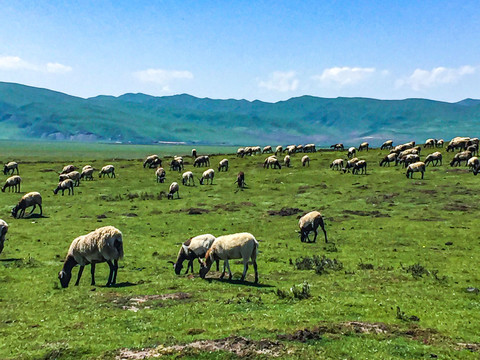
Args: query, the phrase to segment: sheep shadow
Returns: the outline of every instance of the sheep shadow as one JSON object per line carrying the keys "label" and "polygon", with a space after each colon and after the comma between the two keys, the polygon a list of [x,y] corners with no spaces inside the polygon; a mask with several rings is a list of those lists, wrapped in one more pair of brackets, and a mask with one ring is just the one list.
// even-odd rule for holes
{"label": "sheep shadow", "polygon": [[[117,283],[113,285],[112,285],[107,287],[113,288],[119,288],[130,287],[140,285],[137,283],[132,283],[127,281],[125,282]],[[106,287],[108,286],[100,286],[102,287]]]}
{"label": "sheep shadow", "polygon": [[235,279],[230,280],[226,279],[212,278],[207,278],[206,281],[210,282],[214,281],[216,282],[233,284],[234,285],[247,286],[259,288],[270,288],[275,287],[272,285],[259,283],[255,283],[251,281],[233,280]]}
{"label": "sheep shadow", "polygon": [[0,259],[0,262],[9,262],[16,261],[20,261],[23,259],[19,258],[8,258],[4,259]]}
{"label": "sheep shadow", "polygon": [[32,215],[27,215],[20,218],[15,218],[19,220],[24,219],[34,219],[45,218],[49,218],[49,216],[42,215],[38,214],[30,214]]}

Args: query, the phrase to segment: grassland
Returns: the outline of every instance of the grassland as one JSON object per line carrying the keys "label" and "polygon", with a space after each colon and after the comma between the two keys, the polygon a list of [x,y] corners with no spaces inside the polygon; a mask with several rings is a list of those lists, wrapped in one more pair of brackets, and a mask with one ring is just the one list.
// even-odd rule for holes
{"label": "grassland", "polygon": [[[235,358],[232,341],[242,344],[243,356],[269,357],[253,351],[267,348],[282,358],[380,359],[447,358],[478,359],[480,346],[480,296],[467,288],[480,288],[477,257],[480,247],[477,232],[479,179],[463,168],[428,167],[424,180],[406,178],[404,169],[393,167],[379,168],[378,163],[384,153],[377,150],[360,153],[369,162],[368,175],[352,175],[330,170],[327,165],[341,153],[319,152],[311,155],[310,167],[300,167],[300,155],[293,156],[291,169],[267,170],[262,167],[264,155],[239,159],[232,155],[211,156],[212,168],[225,156],[230,160],[230,171],[216,174],[214,185],[180,187],[180,199],[171,201],[160,195],[172,181],[179,181],[181,175],[167,171],[167,183],[156,184],[153,170],[142,169],[143,158],[151,153],[187,155],[189,149],[140,147],[123,148],[124,153],[93,145],[78,151],[46,146],[43,150],[36,145],[7,143],[2,151],[3,161],[18,160],[23,181],[22,192],[39,191],[43,196],[45,216],[14,220],[8,215],[22,194],[1,193],[0,215],[10,226],[4,251],[0,256],[0,359],[111,359],[119,355],[119,349],[155,349],[167,358]],[[245,283],[238,282],[243,266],[233,261],[234,281],[219,281],[217,271],[210,272],[206,281],[196,275],[175,276],[168,260],[175,260],[179,245],[189,237],[207,232],[218,235],[241,231],[252,232],[260,242],[259,264],[260,284],[254,286],[251,267]],[[124,234],[125,259],[121,261],[116,287],[89,286],[89,271],[85,271],[80,286],[60,290],[57,274],[72,238],[104,225],[116,225]],[[80,166],[90,164],[98,169],[109,162],[116,166],[117,178],[82,182],[74,196],[52,195],[60,170],[67,162]],[[312,210],[320,210],[324,215],[330,243],[325,244],[320,233],[317,243],[301,243],[296,232],[299,215]],[[314,255],[338,261],[335,269],[301,270],[294,265],[300,259]],[[219,352],[208,352],[212,347],[183,348],[179,346],[206,339],[210,345],[223,338],[229,338]],[[310,297],[304,299],[295,298],[290,289],[308,282]],[[238,171],[245,171],[248,188],[238,192],[233,183]],[[97,268],[97,285],[106,282],[109,267],[101,263]],[[186,169],[193,170],[191,158],[186,157]],[[445,153],[444,165],[454,155]],[[198,177],[202,170],[194,169]]]}

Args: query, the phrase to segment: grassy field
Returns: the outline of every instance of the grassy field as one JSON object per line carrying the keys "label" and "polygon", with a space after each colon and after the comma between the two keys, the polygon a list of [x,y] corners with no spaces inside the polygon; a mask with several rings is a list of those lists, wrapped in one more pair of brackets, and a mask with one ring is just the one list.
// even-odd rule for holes
{"label": "grassy field", "polygon": [[[9,213],[22,194],[1,193],[0,216],[10,224],[4,251],[0,256],[0,359],[110,359],[161,354],[166,358],[235,358],[239,355],[254,357],[357,359],[478,358],[480,347],[480,299],[478,292],[480,281],[477,259],[480,243],[474,230],[477,222],[479,180],[464,168],[452,168],[445,164],[454,155],[446,153],[443,167],[428,167],[424,178],[407,179],[401,167],[378,167],[378,163],[386,151],[375,150],[359,154],[368,161],[368,176],[345,174],[328,169],[331,161],[344,153],[326,151],[312,154],[309,168],[300,166],[301,154],[292,156],[292,167],[279,170],[262,169],[264,155],[239,159],[229,154],[230,171],[216,174],[213,185],[180,186],[180,199],[171,201],[160,195],[172,181],[180,182],[181,174],[167,171],[167,182],[157,185],[153,170],[143,169],[142,161],[149,153],[188,155],[190,147],[167,149],[158,147],[98,145],[79,146],[67,153],[54,145],[6,144],[2,161],[18,160],[23,183],[21,192],[38,191],[43,195],[44,215],[14,220]],[[167,261],[175,260],[180,244],[190,237],[204,233],[218,235],[249,231],[259,240],[259,285],[253,284],[253,270],[250,266],[246,283],[239,280],[243,267],[238,261],[231,261],[234,281],[218,281],[218,273],[212,270],[204,281],[197,276],[199,267],[195,262],[195,274],[176,276]],[[88,267],[78,287],[73,286],[77,271],[69,288],[61,290],[57,277],[72,239],[105,225],[114,225],[123,232],[125,257],[121,262],[116,287],[105,288],[109,266],[99,263],[96,273],[97,286],[91,287]],[[89,163],[97,169],[110,162],[116,166],[117,178],[81,182],[74,196],[53,195],[60,169],[69,162],[81,167]],[[299,216],[315,209],[323,213],[330,242],[325,244],[321,232],[315,244],[301,243],[297,233]],[[239,170],[245,172],[248,188],[239,192],[233,183]],[[191,158],[185,156],[186,168],[199,177],[204,169],[193,169]],[[226,156],[211,156],[213,169]],[[200,153],[218,150],[197,147]]]}

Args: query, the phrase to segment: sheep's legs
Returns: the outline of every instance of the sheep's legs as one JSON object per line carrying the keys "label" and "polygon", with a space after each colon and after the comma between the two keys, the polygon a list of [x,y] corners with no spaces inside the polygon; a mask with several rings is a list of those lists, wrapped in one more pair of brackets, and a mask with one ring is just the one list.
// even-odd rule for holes
{"label": "sheep's legs", "polygon": [[255,259],[253,262],[253,263],[255,274],[255,283],[258,283],[258,274],[257,263]]}
{"label": "sheep's legs", "polygon": [[95,263],[92,263],[91,266],[91,285],[94,286],[95,284]]}
{"label": "sheep's legs", "polygon": [[[114,260],[114,274],[113,279],[111,285],[117,284],[116,283],[116,281],[118,269],[118,260]],[[192,273],[193,271],[193,264],[192,266]]]}
{"label": "sheep's legs", "polygon": [[77,279],[75,285],[76,286],[78,286],[83,272],[85,266],[80,266],[78,273]]}
{"label": "sheep's legs", "polygon": [[107,264],[109,265],[110,269],[110,271],[106,286],[111,286],[113,284],[112,281],[114,274],[115,268],[111,261],[109,260],[107,260]]}
{"label": "sheep's legs", "polygon": [[40,214],[41,216],[43,212],[42,208],[42,206],[40,203],[39,205],[40,210]]}
{"label": "sheep's legs", "polygon": [[223,279],[224,276],[226,271],[226,266],[227,260],[224,260],[223,269],[223,271],[220,277],[220,279]]}
{"label": "sheep's legs", "polygon": [[248,268],[248,258],[245,262],[244,260],[244,269],[241,279],[241,281],[244,281],[245,279]]}
{"label": "sheep's legs", "polygon": [[313,242],[316,242],[316,240],[318,233],[316,229],[314,231],[315,236],[314,234],[314,237]]}
{"label": "sheep's legs", "polygon": [[229,264],[228,260],[225,260],[225,263],[228,269],[229,275],[229,280],[233,279],[232,278],[232,274]]}

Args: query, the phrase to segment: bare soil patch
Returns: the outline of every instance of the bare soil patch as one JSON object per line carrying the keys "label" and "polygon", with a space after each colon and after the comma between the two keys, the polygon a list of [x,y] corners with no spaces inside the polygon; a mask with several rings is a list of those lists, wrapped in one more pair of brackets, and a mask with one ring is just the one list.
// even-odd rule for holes
{"label": "bare soil patch", "polygon": [[191,298],[191,294],[182,292],[167,294],[147,295],[142,295],[130,297],[117,297],[112,301],[116,306],[122,308],[120,309],[136,312],[142,309],[148,309],[154,307],[162,307],[162,301],[169,300],[183,300]]}
{"label": "bare soil patch", "polygon": [[444,210],[451,211],[470,211],[476,209],[476,206],[474,206],[469,204],[457,202],[451,202],[453,203],[446,204],[443,208]]}
{"label": "bare soil patch", "polygon": [[268,213],[269,215],[274,216],[289,216],[305,212],[301,209],[297,208],[291,208],[285,207],[279,210],[269,210]]}
{"label": "bare soil patch", "polygon": [[372,211],[352,210],[344,210],[343,213],[346,214],[356,215],[361,216],[380,217],[390,217],[390,215],[386,213],[381,213],[380,211],[376,210]]}

